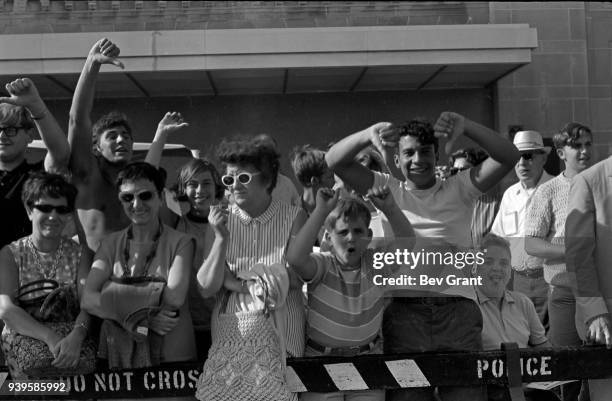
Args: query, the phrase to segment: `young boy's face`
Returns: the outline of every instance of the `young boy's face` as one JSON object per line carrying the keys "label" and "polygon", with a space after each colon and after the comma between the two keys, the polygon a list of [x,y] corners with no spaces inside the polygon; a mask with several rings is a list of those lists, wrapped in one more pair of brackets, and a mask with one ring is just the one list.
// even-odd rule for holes
{"label": "young boy's face", "polygon": [[363,220],[359,218],[351,219],[344,217],[337,220],[334,228],[330,234],[330,238],[335,255],[343,266],[358,267],[362,256],[366,249],[371,239],[371,232]]}

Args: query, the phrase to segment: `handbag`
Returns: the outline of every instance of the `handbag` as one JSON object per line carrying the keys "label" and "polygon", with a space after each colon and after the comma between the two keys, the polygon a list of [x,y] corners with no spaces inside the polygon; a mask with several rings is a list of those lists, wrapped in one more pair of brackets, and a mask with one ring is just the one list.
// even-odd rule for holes
{"label": "handbag", "polygon": [[[76,287],[72,285],[60,286],[55,280],[43,279],[28,283],[20,287],[16,299],[17,305],[25,310],[35,319],[57,333],[62,338],[66,337],[72,330],[79,311],[78,296],[76,292]],[[82,342],[79,364],[76,368],[55,368],[51,363],[55,359],[45,342],[16,332],[7,326],[2,333],[2,343],[8,359],[13,361],[24,374],[34,377],[50,377],[92,373],[95,369],[95,344],[89,337]]]}
{"label": "handbag", "polygon": [[275,331],[267,309],[247,312],[225,313],[229,296],[227,290],[223,295],[217,319],[217,323],[214,327],[213,342],[198,382],[196,396],[200,400],[212,401],[231,400],[260,401],[264,400],[281,401],[296,399],[289,390],[285,380],[285,371],[283,361],[285,357],[282,351],[279,336]]}

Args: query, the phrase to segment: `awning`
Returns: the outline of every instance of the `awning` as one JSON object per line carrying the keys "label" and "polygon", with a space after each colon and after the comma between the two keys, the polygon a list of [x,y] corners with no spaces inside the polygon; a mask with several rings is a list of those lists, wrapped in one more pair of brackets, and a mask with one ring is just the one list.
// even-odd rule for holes
{"label": "awning", "polygon": [[468,25],[300,28],[148,31],[124,32],[7,35],[0,35],[0,84],[22,76],[33,78],[44,99],[70,98],[90,47],[98,38],[107,37],[119,45],[125,70],[103,65],[97,89],[98,97],[141,97],[338,92],[480,88],[494,83],[500,78],[531,61],[531,50],[538,46],[536,29],[523,24]]}

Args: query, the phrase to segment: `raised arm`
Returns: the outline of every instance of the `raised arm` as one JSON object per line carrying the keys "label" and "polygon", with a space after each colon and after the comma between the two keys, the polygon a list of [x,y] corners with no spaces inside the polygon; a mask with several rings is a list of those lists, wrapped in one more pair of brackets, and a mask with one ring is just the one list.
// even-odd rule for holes
{"label": "raised arm", "polygon": [[148,163],[158,168],[160,166],[163,150],[167,140],[168,136],[176,132],[189,125],[178,112],[167,112],[159,123],[152,143],[147,153],[145,160]]}
{"label": "raised arm", "polygon": [[48,150],[45,160],[45,167],[47,171],[63,171],[67,168],[70,155],[70,149],[65,134],[59,126],[56,120],[46,106],[33,82],[28,78],[21,78],[4,85],[10,97],[0,97],[0,103],[7,103],[12,105],[25,107],[28,111],[33,120],[40,135]]}
{"label": "raised arm", "polygon": [[387,185],[382,187],[368,189],[367,197],[374,205],[378,209],[385,214],[393,231],[394,239],[394,246],[412,250],[415,244],[415,233],[410,222],[395,201]]}
{"label": "raised arm", "polygon": [[382,137],[374,136],[371,139],[374,145],[381,155],[391,175],[400,181],[404,181],[405,178],[401,170],[397,165],[395,161],[396,157],[397,147],[397,142],[390,143],[383,145]]}
{"label": "raised arm", "polygon": [[446,153],[450,153],[455,142],[462,134],[472,140],[486,151],[490,155],[484,162],[470,170],[471,179],[475,186],[482,192],[486,192],[499,182],[515,165],[519,158],[519,153],[515,146],[505,137],[486,127],[466,118],[459,114],[451,112],[442,112],[433,129],[438,137],[443,137],[448,139],[445,149]]}
{"label": "raised arm", "polygon": [[198,286],[200,293],[204,298],[213,296],[220,290],[223,285],[225,274],[227,243],[229,239],[229,232],[226,227],[227,221],[227,212],[219,206],[211,206],[209,214],[209,226],[214,232],[214,239],[211,245],[207,245],[205,251],[208,251],[208,255],[199,269],[197,273]]}
{"label": "raised arm", "polygon": [[290,242],[286,254],[286,259],[290,266],[303,280],[308,281],[313,279],[316,273],[317,267],[315,262],[310,255],[319,232],[325,221],[328,215],[335,207],[338,201],[339,195],[339,191],[326,188],[322,188],[317,191],[316,205],[313,212],[294,238]]}
{"label": "raised arm", "polygon": [[100,68],[102,64],[112,64],[124,69],[123,65],[117,58],[121,50],[105,37],[96,42],[90,50],[76,87],[70,111],[68,138],[71,150],[70,159],[70,169],[75,176],[82,177],[89,176],[92,166],[92,124],[90,114],[92,110],[95,91],[95,86]]}
{"label": "raised arm", "polygon": [[374,176],[371,170],[355,161],[355,156],[363,149],[373,143],[373,136],[378,137],[383,129],[389,129],[391,123],[378,123],[368,128],[342,139],[326,152],[326,161],[329,167],[347,184],[361,194],[364,195],[374,182]]}

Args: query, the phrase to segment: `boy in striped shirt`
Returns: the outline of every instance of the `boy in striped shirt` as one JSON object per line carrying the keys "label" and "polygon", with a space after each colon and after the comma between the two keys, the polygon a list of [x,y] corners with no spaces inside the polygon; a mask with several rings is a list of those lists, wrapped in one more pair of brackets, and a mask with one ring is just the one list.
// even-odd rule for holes
{"label": "boy in striped shirt", "polygon": [[[339,199],[339,192],[326,188],[322,188],[317,192],[316,207],[287,250],[287,259],[290,265],[308,285],[308,299],[307,338],[305,356],[351,356],[382,352],[380,333],[384,307],[383,288],[375,286],[373,279],[372,257],[375,250],[367,248],[373,236],[369,226],[371,217],[370,210],[357,198]],[[395,202],[387,187],[372,188],[366,196],[383,212],[391,223],[395,238],[394,243],[405,240],[410,249],[414,244],[414,232],[410,223]],[[366,392],[334,393],[303,393],[301,400],[346,400],[356,397],[360,400],[384,400],[384,390],[367,390]],[[332,252],[310,253],[323,223],[329,233]]]}

